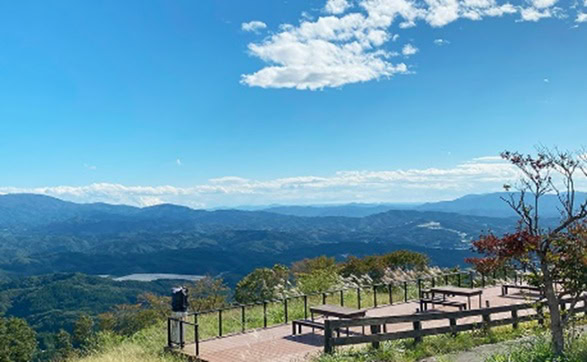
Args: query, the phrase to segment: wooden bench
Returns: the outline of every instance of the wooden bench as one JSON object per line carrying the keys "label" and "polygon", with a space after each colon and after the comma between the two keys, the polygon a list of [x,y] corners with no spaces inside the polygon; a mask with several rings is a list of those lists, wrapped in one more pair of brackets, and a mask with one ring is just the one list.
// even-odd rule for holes
{"label": "wooden bench", "polygon": [[304,320],[306,319],[302,320],[296,320],[292,321],[292,334],[294,335],[303,333],[302,332],[302,326],[310,327],[314,330],[315,328],[324,330],[324,324],[322,323],[310,320]]}
{"label": "wooden bench", "polygon": [[541,288],[535,286],[527,285],[506,284],[501,285],[501,295],[504,296],[508,294],[508,290],[511,289],[515,289],[531,291],[540,293],[542,296],[542,292]]}
{"label": "wooden bench", "polygon": [[467,303],[458,301],[444,299],[442,298],[421,298],[420,301],[420,307],[421,311],[425,311],[428,310],[428,304],[432,304],[433,307],[436,304],[447,306],[449,306],[458,307],[460,311],[465,310],[466,310]]}

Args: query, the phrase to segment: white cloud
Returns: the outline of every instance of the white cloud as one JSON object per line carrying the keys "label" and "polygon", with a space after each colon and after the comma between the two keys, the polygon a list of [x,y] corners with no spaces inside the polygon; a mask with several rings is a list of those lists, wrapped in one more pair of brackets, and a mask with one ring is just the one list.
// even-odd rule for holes
{"label": "white cloud", "polygon": [[178,166],[182,166],[182,162],[181,159],[177,158],[179,159],[176,159],[176,165]]}
{"label": "white cloud", "polygon": [[559,1],[557,0],[532,0],[531,2],[533,6],[534,7],[538,9],[542,9],[551,7]]}
{"label": "white cloud", "polygon": [[[389,32],[395,23],[401,29],[413,27],[419,22],[425,22],[434,27],[441,27],[460,19],[480,20],[486,17],[496,17],[519,12],[519,8],[506,1],[499,3],[495,0],[357,0],[353,2],[348,0],[326,0],[324,10],[328,15],[314,18],[305,12],[296,25],[282,24],[277,32],[259,42],[249,43],[248,48],[250,54],[266,63],[261,69],[241,76],[241,84],[269,88],[290,88],[314,90],[383,78],[389,78],[396,74],[408,72],[408,66],[402,63],[396,64],[390,60],[400,49],[390,49],[386,44],[396,41],[400,35]],[[526,12],[525,20],[541,17],[533,4]],[[537,6],[546,6],[549,2],[554,4],[554,0],[537,0]]]}
{"label": "white cloud", "polygon": [[252,21],[244,23],[241,24],[241,28],[243,31],[250,32],[257,32],[261,30],[266,28],[267,26],[264,22],[258,21]]}
{"label": "white cloud", "polygon": [[[578,13],[577,17],[575,21],[575,22],[580,23],[587,22],[587,13]],[[587,5],[587,1],[585,5],[586,7]]]}
{"label": "white cloud", "polygon": [[334,14],[341,14],[345,12],[351,5],[348,0],[327,0],[327,2],[324,9],[327,13]]}
{"label": "white cloud", "polygon": [[94,165],[91,165],[84,163],[83,167],[84,165],[84,169],[85,168],[92,171],[97,169],[98,168]]}
{"label": "white cloud", "polygon": [[440,39],[436,39],[433,41],[435,45],[441,46],[450,44],[450,42],[448,40],[439,38]]}
{"label": "white cloud", "polygon": [[267,38],[263,42],[249,44],[250,53],[270,64],[255,73],[242,75],[241,81],[243,84],[268,88],[321,89],[325,87],[336,87],[351,83],[362,82],[407,72],[407,67],[404,63],[394,64],[388,60],[393,54],[377,47],[389,39],[386,30],[367,26],[367,20],[362,14],[354,13],[340,17],[330,16],[320,18],[315,21],[304,21],[297,27],[289,25],[282,26],[282,31]]}
{"label": "white cloud", "polygon": [[550,82],[549,78],[544,78],[543,81],[545,83],[549,83]]}
{"label": "white cloud", "polygon": [[419,50],[411,44],[406,44],[402,49],[402,53],[404,56],[408,56],[416,54]]}
{"label": "white cloud", "polygon": [[456,197],[469,193],[500,191],[503,184],[517,180],[518,173],[514,167],[495,156],[477,158],[457,165],[451,168],[434,168],[376,171],[362,170],[340,171],[330,175],[318,176],[297,176],[264,180],[257,180],[233,176],[220,177],[192,187],[160,186],[132,186],[110,183],[99,183],[83,186],[59,186],[28,188],[0,187],[0,193],[28,192],[48,195],[78,202],[96,202],[121,203],[142,206],[164,203],[172,203],[195,207],[212,207],[251,204],[292,203],[296,204],[313,203],[356,202],[402,202],[431,201]]}
{"label": "white cloud", "polygon": [[548,9],[541,10],[531,7],[520,10],[522,11],[521,12],[521,20],[526,21],[531,21],[535,22],[540,20],[540,19],[553,17],[552,16],[552,12]]}

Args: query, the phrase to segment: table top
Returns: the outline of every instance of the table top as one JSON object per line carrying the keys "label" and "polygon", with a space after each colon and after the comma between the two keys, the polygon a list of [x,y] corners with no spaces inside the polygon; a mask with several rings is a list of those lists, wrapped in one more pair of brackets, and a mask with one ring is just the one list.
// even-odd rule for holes
{"label": "table top", "polygon": [[365,316],[366,314],[366,310],[340,306],[334,305],[325,304],[321,305],[310,307],[310,311],[318,313],[329,316],[333,316],[343,318],[347,318]]}
{"label": "table top", "polygon": [[458,287],[447,286],[443,287],[435,287],[430,289],[430,292],[436,293],[449,294],[469,296],[482,294],[484,290],[480,289],[466,288]]}

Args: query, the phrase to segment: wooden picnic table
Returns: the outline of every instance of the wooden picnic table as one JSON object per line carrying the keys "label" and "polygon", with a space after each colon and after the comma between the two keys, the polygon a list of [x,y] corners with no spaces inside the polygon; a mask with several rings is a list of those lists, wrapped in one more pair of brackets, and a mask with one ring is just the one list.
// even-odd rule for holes
{"label": "wooden picnic table", "polygon": [[444,299],[448,295],[466,296],[468,301],[468,309],[471,310],[471,296],[479,295],[479,308],[482,308],[482,297],[483,289],[464,288],[460,287],[444,286],[446,287],[435,287],[430,289],[429,292],[433,294],[442,294]]}
{"label": "wooden picnic table", "polygon": [[321,305],[310,307],[311,316],[314,321],[314,314],[318,314],[322,315],[326,317],[335,317],[347,319],[353,319],[363,317],[367,314],[365,309],[358,309],[347,307],[335,305],[325,304]]}

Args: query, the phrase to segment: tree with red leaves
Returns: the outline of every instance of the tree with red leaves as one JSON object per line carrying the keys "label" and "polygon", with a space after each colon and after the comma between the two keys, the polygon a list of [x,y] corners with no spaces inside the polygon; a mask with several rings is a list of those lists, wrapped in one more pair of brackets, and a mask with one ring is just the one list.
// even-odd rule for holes
{"label": "tree with red leaves", "polygon": [[[532,278],[542,289],[550,314],[550,326],[554,352],[560,356],[564,349],[564,330],[582,293],[587,290],[587,200],[577,204],[575,188],[577,183],[587,179],[587,154],[539,149],[536,156],[522,154],[515,152],[503,152],[500,156],[516,167],[521,173],[520,183],[514,188],[518,190],[503,200],[520,216],[516,232],[498,236],[491,234],[485,235],[473,243],[473,248],[484,257],[467,259],[481,272],[486,273],[511,264],[522,265],[532,273]],[[542,197],[548,194],[556,194],[560,203],[560,219],[555,226],[543,227],[539,213]],[[572,298],[571,306],[566,314],[561,312],[559,300],[564,296]],[[503,185],[508,192],[513,188],[509,185]],[[560,283],[561,288],[555,288],[555,282]]]}

